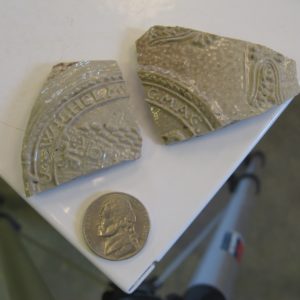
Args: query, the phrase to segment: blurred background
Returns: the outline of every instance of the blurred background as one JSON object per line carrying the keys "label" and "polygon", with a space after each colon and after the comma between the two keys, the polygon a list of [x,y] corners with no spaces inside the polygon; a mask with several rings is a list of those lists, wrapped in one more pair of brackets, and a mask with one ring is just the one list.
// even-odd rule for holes
{"label": "blurred background", "polygon": [[[266,156],[266,164],[261,174],[262,183],[261,192],[256,200],[255,209],[252,214],[246,237],[246,249],[236,283],[233,300],[259,299],[282,300],[300,300],[300,261],[299,257],[300,247],[300,202],[298,189],[300,182],[300,97],[297,97],[263,138],[256,148],[264,152]],[[9,249],[5,246],[10,238],[0,218],[0,300],[14,299],[11,291],[20,289],[25,284],[38,284],[48,291],[51,298],[58,300],[75,300],[83,299],[88,300],[101,299],[102,292],[108,288],[108,280],[32,209],[9,188],[4,182],[0,180],[0,217],[4,218],[12,217],[17,231],[14,231],[19,243],[17,249]],[[228,199],[228,187],[225,185],[214,198],[205,210],[198,217],[193,224],[159,264],[151,276],[159,275],[170,262],[195,236],[226,204]],[[172,293],[182,294],[185,290],[197,263],[201,259],[209,239],[200,245],[192,255],[170,277],[159,291],[162,296]],[[23,282],[14,279],[18,274],[27,269],[26,265],[14,263],[17,256],[20,258],[22,247],[32,263],[39,278],[24,278]]]}

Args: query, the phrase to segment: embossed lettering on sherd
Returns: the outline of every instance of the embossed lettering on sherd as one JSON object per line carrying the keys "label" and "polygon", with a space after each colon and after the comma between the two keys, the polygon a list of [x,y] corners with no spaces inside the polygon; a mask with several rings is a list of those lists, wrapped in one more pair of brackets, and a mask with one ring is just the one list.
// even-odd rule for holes
{"label": "embossed lettering on sherd", "polygon": [[266,47],[260,45],[185,28],[177,27],[153,26],[136,43],[139,68],[139,76],[145,88],[145,97],[161,136],[167,144],[188,139],[217,129],[235,122],[261,113],[297,95],[300,91],[296,75],[296,65],[294,61]]}
{"label": "embossed lettering on sherd", "polygon": [[24,138],[22,154],[23,173],[26,195],[29,196],[56,186],[73,179],[100,169],[106,168],[124,161],[140,158],[142,140],[136,123],[129,109],[129,98],[126,85],[123,79],[120,69],[115,61],[83,61],[74,63],[62,64],[54,66],[33,108]]}

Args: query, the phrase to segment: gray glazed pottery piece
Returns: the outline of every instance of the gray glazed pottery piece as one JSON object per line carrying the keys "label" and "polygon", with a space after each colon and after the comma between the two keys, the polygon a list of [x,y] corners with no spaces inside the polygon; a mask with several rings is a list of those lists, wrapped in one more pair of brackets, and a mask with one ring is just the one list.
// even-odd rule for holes
{"label": "gray glazed pottery piece", "polygon": [[52,188],[70,180],[97,170],[106,168],[124,161],[138,159],[141,154],[142,141],[137,124],[130,112],[128,91],[120,70],[115,61],[81,61],[72,63],[62,63],[54,66],[35,103],[28,123],[23,143],[22,155],[23,173],[25,192],[27,196]]}
{"label": "gray glazed pottery piece", "polygon": [[177,27],[153,26],[136,42],[137,58],[139,66],[138,73],[145,90],[146,100],[149,105],[153,118],[164,141],[168,144],[188,139],[192,137],[201,135],[246,118],[257,115],[297,95],[300,91],[296,75],[296,65],[294,61],[264,46],[234,39],[185,28]]}

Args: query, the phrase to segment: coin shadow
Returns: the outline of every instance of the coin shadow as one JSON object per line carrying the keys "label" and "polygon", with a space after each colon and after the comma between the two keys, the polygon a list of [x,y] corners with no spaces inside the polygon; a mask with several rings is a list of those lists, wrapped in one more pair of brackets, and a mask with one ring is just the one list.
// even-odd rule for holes
{"label": "coin shadow", "polygon": [[118,57],[118,61],[123,74],[125,79],[128,84],[128,88],[130,96],[130,104],[133,112],[142,130],[142,133],[148,137],[156,144],[163,144],[158,135],[151,115],[150,110],[145,100],[146,96],[141,82],[137,74],[138,65],[137,62],[135,46],[135,42],[138,38],[142,36],[145,31],[137,28],[129,28],[124,30],[123,38],[121,42],[119,47],[120,51]]}

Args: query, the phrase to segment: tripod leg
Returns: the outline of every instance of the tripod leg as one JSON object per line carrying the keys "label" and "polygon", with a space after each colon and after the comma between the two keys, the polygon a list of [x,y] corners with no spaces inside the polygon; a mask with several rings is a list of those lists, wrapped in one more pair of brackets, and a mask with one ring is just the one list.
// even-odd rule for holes
{"label": "tripod leg", "polygon": [[220,300],[231,299],[231,294],[240,261],[241,261],[244,247],[244,241],[243,236],[253,204],[253,200],[257,191],[258,181],[256,173],[261,161],[258,157],[253,157],[248,166],[245,174],[241,175],[231,200],[224,213],[223,218],[206,252],[202,261],[196,271],[184,299],[189,300],[215,299]]}

